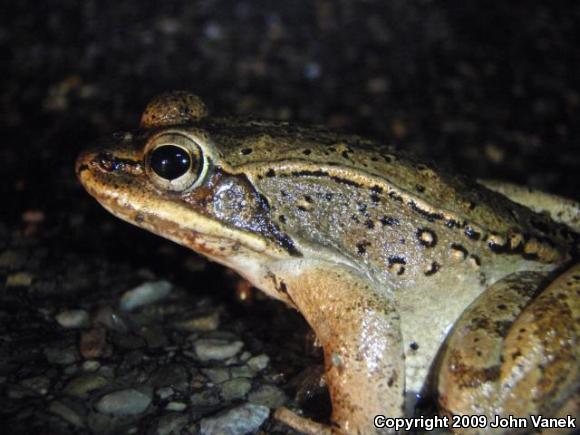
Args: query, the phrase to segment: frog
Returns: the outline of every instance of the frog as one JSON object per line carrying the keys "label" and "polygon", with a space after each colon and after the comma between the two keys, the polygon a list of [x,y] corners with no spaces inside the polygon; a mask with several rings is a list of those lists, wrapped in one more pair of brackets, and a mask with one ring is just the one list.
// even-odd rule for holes
{"label": "frog", "polygon": [[[184,90],[157,95],[145,108],[138,129],[113,135],[79,154],[75,168],[78,179],[91,196],[115,216],[186,247],[235,271],[259,290],[299,311],[316,335],[324,354],[324,382],[328,389],[333,410],[328,422],[315,421],[285,406],[275,410],[274,417],[299,432],[314,434],[365,434],[394,432],[393,427],[379,428],[375,417],[401,418],[409,415],[409,405],[417,397],[432,397],[441,416],[479,415],[492,421],[495,416],[578,415],[579,392],[580,266],[577,262],[579,249],[580,207],[577,202],[515,185],[478,181],[442,169],[385,143],[316,126],[301,126],[284,121],[211,115],[201,98]],[[509,429],[458,429],[458,433],[503,433]]]}

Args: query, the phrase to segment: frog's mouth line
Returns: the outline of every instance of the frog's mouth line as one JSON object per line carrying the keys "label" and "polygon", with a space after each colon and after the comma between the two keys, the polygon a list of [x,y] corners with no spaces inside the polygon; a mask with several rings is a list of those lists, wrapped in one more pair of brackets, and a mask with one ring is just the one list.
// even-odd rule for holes
{"label": "frog's mouth line", "polygon": [[135,192],[135,187],[128,185],[122,190],[114,189],[114,181],[104,181],[90,170],[84,170],[81,164],[77,172],[82,185],[103,207],[116,217],[184,246],[230,267],[234,267],[235,257],[269,257],[275,261],[289,258],[289,253],[274,242],[237,229],[231,228],[200,214],[176,202],[157,198],[157,203],[154,210],[146,204],[140,205],[138,199],[144,197],[143,192]]}

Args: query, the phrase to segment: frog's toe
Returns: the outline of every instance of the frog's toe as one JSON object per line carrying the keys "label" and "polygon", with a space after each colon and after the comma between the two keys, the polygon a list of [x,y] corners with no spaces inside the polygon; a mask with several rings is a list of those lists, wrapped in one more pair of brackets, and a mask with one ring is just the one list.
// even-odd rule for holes
{"label": "frog's toe", "polygon": [[342,433],[342,432],[320,423],[315,422],[307,418],[300,416],[286,407],[280,407],[275,411],[274,416],[277,419],[295,430],[306,434],[336,435]]}

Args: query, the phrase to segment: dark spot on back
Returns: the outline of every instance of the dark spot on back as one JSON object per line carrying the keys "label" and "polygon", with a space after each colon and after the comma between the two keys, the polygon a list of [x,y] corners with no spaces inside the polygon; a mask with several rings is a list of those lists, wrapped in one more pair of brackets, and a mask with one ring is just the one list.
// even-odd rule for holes
{"label": "dark spot on back", "polygon": [[399,224],[399,220],[395,218],[388,216],[382,216],[384,217],[380,218],[380,221],[383,226],[387,226],[397,225]]}
{"label": "dark spot on back", "polygon": [[487,244],[488,244],[489,249],[493,252],[497,254],[506,252],[507,250],[507,244],[502,245],[497,243],[492,240],[489,240]]}
{"label": "dark spot on back", "polygon": [[470,238],[474,240],[479,240],[481,236],[481,234],[469,226],[468,225],[465,229],[465,234]]}
{"label": "dark spot on back", "polygon": [[446,223],[447,227],[452,228],[460,228],[461,226],[461,224],[455,220],[453,219],[449,219]]}
{"label": "dark spot on back", "polygon": [[419,228],[416,233],[419,243],[424,246],[430,248],[434,247],[437,243],[437,236],[435,232],[429,229],[425,228]]}
{"label": "dark spot on back", "polygon": [[466,248],[461,245],[456,243],[452,243],[451,246],[452,249],[460,252],[463,254],[463,258],[466,258],[468,254],[468,252]]}
{"label": "dark spot on back", "polygon": [[245,148],[241,150],[241,153],[244,155],[248,155],[252,153],[254,151],[250,148]]}
{"label": "dark spot on back", "polygon": [[390,192],[389,193],[389,197],[394,200],[402,203],[403,202],[403,198],[400,195],[393,191],[392,191]]}
{"label": "dark spot on back", "polygon": [[388,261],[389,265],[398,264],[406,264],[406,261],[404,257],[399,255],[394,255],[396,256],[390,256],[388,257]]}
{"label": "dark spot on back", "polygon": [[367,241],[363,241],[356,244],[357,250],[358,254],[362,254],[366,253],[366,248],[371,245],[371,243]]}
{"label": "dark spot on back", "polygon": [[440,264],[434,261],[435,262],[432,262],[428,270],[427,270],[423,273],[427,276],[430,276],[435,274],[440,268],[441,267]]}

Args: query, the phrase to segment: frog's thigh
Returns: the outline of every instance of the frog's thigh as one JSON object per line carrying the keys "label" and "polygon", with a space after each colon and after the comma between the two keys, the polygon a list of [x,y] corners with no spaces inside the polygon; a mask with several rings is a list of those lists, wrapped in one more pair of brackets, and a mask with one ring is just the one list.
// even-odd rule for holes
{"label": "frog's thigh", "polygon": [[[536,297],[517,319],[505,340],[502,356],[504,361],[502,365],[500,399],[505,413],[510,414],[539,413],[545,415],[554,415],[569,401],[577,402],[580,384],[580,349],[578,341],[580,333],[580,262],[561,275]],[[522,401],[522,396],[528,400]]]}
{"label": "frog's thigh", "polygon": [[515,184],[494,180],[477,180],[482,184],[489,189],[502,194],[515,202],[525,206],[538,213],[547,212],[554,221],[565,224],[577,232],[580,232],[580,203],[573,200]]}
{"label": "frog's thigh", "polygon": [[[327,266],[323,263],[318,265],[295,268],[296,272],[282,270],[276,273],[279,279],[283,279],[285,291],[312,327],[324,349],[325,361],[325,378],[331,396],[333,431],[340,433],[365,434],[376,432],[373,423],[376,414],[396,417],[402,415],[404,384],[404,365],[398,314],[389,299],[379,293],[371,283],[357,273],[345,267]],[[320,430],[310,422],[297,423],[299,417],[288,418],[288,410],[283,410],[276,415],[302,432],[316,433]]]}
{"label": "frog's thigh", "polygon": [[579,385],[578,370],[578,336],[580,309],[580,266],[576,265],[560,276],[534,298],[534,294],[542,285],[545,275],[531,272],[516,273],[505,278],[488,289],[466,310],[448,337],[437,374],[439,401],[442,408],[452,414],[483,414],[491,418],[494,414],[523,416],[531,414],[555,415],[561,409],[577,402],[576,392]]}

